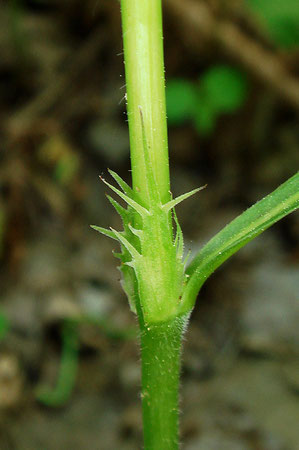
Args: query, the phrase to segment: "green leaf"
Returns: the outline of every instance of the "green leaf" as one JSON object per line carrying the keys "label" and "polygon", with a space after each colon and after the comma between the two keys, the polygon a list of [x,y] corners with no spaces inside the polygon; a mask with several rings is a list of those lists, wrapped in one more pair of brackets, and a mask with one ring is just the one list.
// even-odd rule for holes
{"label": "green leaf", "polygon": [[138,237],[140,240],[143,236],[143,232],[144,234],[143,230],[137,229],[131,226],[131,224],[128,224],[128,227],[132,233]]}
{"label": "green leaf", "polygon": [[122,234],[111,228],[112,231],[118,239],[121,244],[126,248],[132,257],[132,258],[136,260],[140,258],[141,256],[139,252],[136,249]]}
{"label": "green leaf", "polygon": [[177,252],[177,257],[180,261],[182,259],[184,251],[184,243],[182,230],[179,223],[176,213],[175,209],[173,207],[173,216],[176,226],[176,234],[174,244],[176,248]]}
{"label": "green leaf", "polygon": [[193,121],[195,128],[200,135],[205,137],[210,136],[215,128],[217,119],[217,112],[216,114],[212,107],[209,103],[208,99],[201,99],[198,103],[194,116]]}
{"label": "green leaf", "polygon": [[72,320],[65,320],[63,324],[62,333],[62,352],[59,372],[56,386],[52,389],[47,386],[39,386],[36,391],[36,396],[39,401],[50,407],[58,407],[62,406],[70,399],[75,383],[77,374],[78,364],[79,337],[78,332],[78,324]]}
{"label": "green leaf", "polygon": [[205,281],[214,271],[218,267],[226,260],[238,250],[276,222],[299,207],[299,171],[295,175],[266,197],[258,202],[235,219],[208,242],[193,260],[186,270],[186,274],[189,275],[189,281],[186,286],[181,307],[183,313],[192,308],[195,302],[197,294]]}
{"label": "green leaf", "polygon": [[124,224],[125,226],[128,222],[129,218],[129,211],[121,206],[118,202],[111,197],[112,196],[107,195],[107,197],[110,202],[117,212],[121,217]]}
{"label": "green leaf", "polygon": [[10,327],[10,325],[9,321],[4,314],[0,312],[0,342],[3,338],[4,339],[8,332]]}
{"label": "green leaf", "polygon": [[90,225],[91,228],[106,236],[112,238],[110,239],[118,240],[118,239],[113,231],[97,226],[93,225]]}
{"label": "green leaf", "polygon": [[283,47],[288,48],[292,48],[299,45],[299,7],[298,0],[246,0],[249,6],[260,18],[265,27],[268,31],[274,42]]}
{"label": "green leaf", "polygon": [[165,212],[169,211],[177,205],[183,201],[201,190],[202,190],[207,186],[205,185],[203,186],[195,189],[187,193],[183,194],[176,198],[163,205],[162,208]]}
{"label": "green leaf", "polygon": [[132,188],[115,172],[109,169],[108,170],[109,174],[111,175],[121,188],[126,195],[133,199],[134,195]]}
{"label": "green leaf", "polygon": [[194,109],[197,103],[196,94],[196,88],[193,83],[183,79],[172,79],[167,82],[166,87],[166,93],[167,113],[169,124],[174,125],[178,125],[185,122],[192,117]]}
{"label": "green leaf", "polygon": [[100,179],[116,193],[129,205],[137,212],[139,213],[141,217],[145,217],[144,216],[149,214],[148,210],[142,206],[134,200],[109,183],[103,178],[101,176]]}
{"label": "green leaf", "polygon": [[209,106],[209,110],[219,113],[231,113],[238,109],[243,103],[246,98],[248,89],[246,77],[242,72],[230,66],[222,65],[216,65],[203,74],[199,82],[199,89],[198,102],[204,102],[204,104]]}
{"label": "green leaf", "polygon": [[234,112],[241,107],[246,99],[248,91],[248,84],[245,74],[231,66],[223,65],[215,65],[205,72],[200,78],[198,85],[183,79],[175,79],[168,81],[166,89],[167,110],[169,123],[173,125],[178,125],[190,120],[192,120],[197,131],[203,136],[207,136],[211,134],[215,127],[217,119],[220,114]]}

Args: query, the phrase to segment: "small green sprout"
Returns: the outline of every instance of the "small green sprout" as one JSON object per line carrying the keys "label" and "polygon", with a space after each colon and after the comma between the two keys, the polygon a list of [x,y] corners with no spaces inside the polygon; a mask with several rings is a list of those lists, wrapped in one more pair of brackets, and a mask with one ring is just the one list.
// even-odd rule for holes
{"label": "small green sprout", "polygon": [[246,100],[248,93],[248,83],[245,74],[231,66],[223,65],[214,65],[202,75],[196,83],[183,79],[173,79],[168,82],[166,88],[167,112],[169,124],[174,126],[189,122],[193,123],[195,128],[201,136],[209,136],[215,128],[218,120],[222,115],[234,113],[240,109]]}

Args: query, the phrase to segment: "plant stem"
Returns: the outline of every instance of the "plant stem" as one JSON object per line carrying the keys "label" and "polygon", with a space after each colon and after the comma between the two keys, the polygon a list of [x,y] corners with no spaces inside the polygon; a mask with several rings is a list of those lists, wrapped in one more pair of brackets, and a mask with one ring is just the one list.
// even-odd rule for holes
{"label": "plant stem", "polygon": [[144,431],[144,440],[145,450],[178,450],[178,398],[182,336],[187,323],[187,316],[181,316],[170,322],[143,328],[141,332],[142,381],[142,399]]}
{"label": "plant stem", "polygon": [[142,111],[145,133],[149,149],[151,162],[162,202],[166,203],[170,197],[170,187],[166,115],[162,26],[162,15],[161,0],[121,0],[123,34],[127,97],[127,107],[130,136],[130,147],[132,170],[133,189],[139,192],[141,201],[147,206],[149,202],[149,193],[145,182],[146,178],[146,170],[143,152],[143,135],[140,117],[140,111]]}
{"label": "plant stem", "polygon": [[[142,384],[142,393],[144,444],[146,450],[178,450],[178,394],[182,335],[187,321],[187,315],[163,322],[161,317],[176,307],[179,295],[174,294],[176,285],[180,280],[177,269],[177,260],[170,222],[170,214],[162,212],[161,205],[170,201],[170,184],[167,135],[162,26],[162,0],[121,0],[127,96],[127,106],[130,136],[130,146],[133,188],[141,204],[155,212],[148,221],[143,223],[143,232],[149,239],[142,239],[142,258],[147,264],[141,274],[148,272],[148,280],[152,279],[152,285],[146,290],[147,283],[139,281],[139,293],[143,294],[143,308],[137,308],[141,332]],[[157,302],[156,310],[161,309],[160,317],[156,318],[154,325],[150,319],[156,314],[149,314],[152,310],[151,303]],[[164,301],[165,293],[170,295],[163,303],[153,295],[157,290]],[[147,308],[148,312],[146,320],[142,317]]]}

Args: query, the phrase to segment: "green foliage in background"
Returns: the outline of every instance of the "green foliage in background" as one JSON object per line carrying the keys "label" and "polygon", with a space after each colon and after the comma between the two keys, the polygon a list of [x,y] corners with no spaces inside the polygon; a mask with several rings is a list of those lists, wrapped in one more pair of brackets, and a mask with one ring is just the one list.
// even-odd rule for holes
{"label": "green foliage in background", "polygon": [[39,158],[43,164],[47,165],[52,171],[54,179],[60,184],[64,186],[69,186],[73,181],[78,173],[80,165],[80,159],[76,150],[66,136],[59,134],[52,136],[45,141],[39,150]]}
{"label": "green foliage in background", "polygon": [[[78,371],[80,339],[79,341],[80,331],[80,325],[85,324],[93,325],[100,327],[105,336],[111,339],[126,340],[135,339],[137,335],[135,327],[120,328],[109,322],[109,319],[103,318],[82,316],[75,319],[65,319],[62,324],[61,331],[61,353],[60,366],[58,372],[56,383],[54,387],[42,384],[36,388],[36,397],[39,402],[49,407],[63,407],[70,399],[74,389]],[[1,339],[1,323],[2,317],[0,313],[0,341]]]}
{"label": "green foliage in background", "polygon": [[218,119],[221,115],[234,113],[243,105],[247,97],[248,91],[248,84],[246,76],[240,71],[230,66],[224,65],[215,65],[205,72],[200,78],[198,83],[182,79],[173,79],[168,82],[166,88],[167,113],[170,125],[179,125],[189,121],[193,123],[200,135],[207,136],[211,134],[215,128]]}
{"label": "green foliage in background", "polygon": [[197,91],[196,87],[194,83],[184,79],[172,79],[167,82],[166,90],[167,110],[167,114],[170,124],[175,125],[179,125],[189,119],[192,119],[196,110],[197,103]]}
{"label": "green foliage in background", "polygon": [[10,324],[7,318],[4,314],[0,312],[0,341],[2,341],[4,339],[8,332],[10,327]]}
{"label": "green foliage in background", "polygon": [[299,4],[298,0],[246,0],[249,6],[261,19],[261,20],[269,34],[276,44],[284,48],[288,48],[290,49],[299,46]]}
{"label": "green foliage in background", "polygon": [[62,337],[62,353],[60,365],[60,369],[57,383],[54,390],[47,386],[39,386],[36,391],[36,396],[38,400],[48,406],[56,407],[64,405],[70,398],[75,383],[78,367],[78,349],[79,345],[78,332],[78,324],[72,320],[66,319],[63,324],[61,333]]}

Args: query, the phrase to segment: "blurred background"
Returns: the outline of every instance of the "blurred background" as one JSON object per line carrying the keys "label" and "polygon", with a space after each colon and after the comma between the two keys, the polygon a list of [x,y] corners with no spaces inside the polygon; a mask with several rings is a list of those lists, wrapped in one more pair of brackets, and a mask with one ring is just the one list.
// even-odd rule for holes
{"label": "blurred background", "polygon": [[[97,177],[112,168],[130,183],[129,147],[124,97],[125,93],[119,2],[115,0],[2,0],[0,8],[0,265],[0,450],[35,450],[135,450],[142,448],[139,358],[135,321],[120,286],[116,260],[111,253],[117,244],[89,229],[90,224],[119,228],[121,223],[104,195],[106,190]],[[186,239],[186,248],[194,252],[235,216],[279,185],[299,168],[299,5],[297,0],[164,0],[165,55],[172,189],[176,195],[207,183],[206,189],[180,206],[177,211]],[[293,214],[258,238],[230,260],[207,281],[200,294],[185,342],[181,396],[183,448],[190,450],[299,450],[299,343],[298,214]]]}

